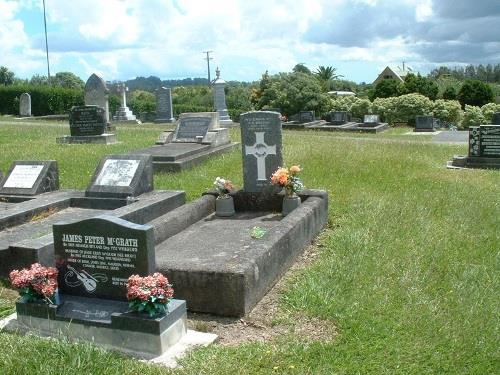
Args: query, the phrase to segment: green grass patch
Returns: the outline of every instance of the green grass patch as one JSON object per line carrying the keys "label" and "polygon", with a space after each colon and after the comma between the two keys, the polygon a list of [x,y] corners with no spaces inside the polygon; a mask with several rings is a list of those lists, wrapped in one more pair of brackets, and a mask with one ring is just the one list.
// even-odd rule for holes
{"label": "green grass patch", "polygon": [[[466,154],[466,145],[431,144],[429,136],[405,136],[401,129],[376,135],[298,131],[284,131],[284,158],[287,165],[300,164],[303,168],[302,177],[307,187],[329,191],[329,227],[323,233],[317,245],[320,250],[319,259],[312,265],[294,274],[281,299],[281,312],[284,322],[298,313],[321,318],[336,325],[339,333],[333,340],[310,342],[298,336],[290,335],[264,344],[256,343],[230,347],[215,345],[195,351],[182,361],[183,367],[176,374],[489,374],[500,372],[500,362],[498,349],[500,320],[499,289],[500,209],[500,172],[481,170],[446,170],[445,163],[455,154]],[[118,138],[123,143],[113,146],[58,146],[54,138],[67,133],[67,126],[11,125],[0,123],[1,170],[6,171],[12,160],[36,158],[59,160],[63,188],[85,188],[99,159],[105,154],[124,152],[153,144],[162,127],[155,125],[140,127],[118,126]],[[156,374],[170,371],[141,363],[85,345],[76,345],[0,333],[0,363],[9,373],[126,373]],[[155,188],[186,190],[189,199],[194,199],[210,186],[216,176],[222,176],[242,185],[241,153],[236,151],[212,159],[193,169],[176,174],[159,174],[155,176]],[[233,139],[238,140],[238,130],[231,130]],[[12,309],[12,300],[3,304]]]}

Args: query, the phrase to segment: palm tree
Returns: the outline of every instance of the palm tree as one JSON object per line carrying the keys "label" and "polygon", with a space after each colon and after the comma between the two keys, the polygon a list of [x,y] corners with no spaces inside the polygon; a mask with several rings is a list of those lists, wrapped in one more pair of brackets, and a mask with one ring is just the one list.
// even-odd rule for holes
{"label": "palm tree", "polygon": [[330,88],[331,81],[337,79],[341,77],[343,77],[343,75],[335,74],[336,68],[334,68],[330,66],[324,67],[326,66],[319,66],[317,70],[314,73],[319,80],[322,86],[324,91],[328,91]]}

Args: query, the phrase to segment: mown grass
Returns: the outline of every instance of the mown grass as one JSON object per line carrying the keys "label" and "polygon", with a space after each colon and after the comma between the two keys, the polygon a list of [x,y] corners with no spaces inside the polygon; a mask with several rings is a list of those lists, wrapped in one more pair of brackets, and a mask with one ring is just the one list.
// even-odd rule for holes
{"label": "mown grass", "polygon": [[[329,227],[323,232],[317,245],[321,256],[312,266],[295,273],[281,299],[281,312],[291,317],[297,313],[321,318],[337,326],[338,336],[330,340],[311,342],[290,334],[268,343],[252,343],[230,348],[217,345],[195,351],[182,361],[183,368],[174,372],[181,374],[461,374],[491,374],[500,372],[499,350],[499,323],[500,172],[479,170],[447,170],[444,166],[453,154],[465,154],[466,146],[431,144],[428,139],[404,136],[401,130],[369,137],[346,134],[284,131],[284,156],[287,164],[298,163],[304,167],[303,177],[307,186],[329,191]],[[64,127],[12,126],[0,124],[1,168],[4,172],[12,160],[34,157],[58,159],[64,188],[85,188],[96,164],[104,154],[147,146],[157,137],[160,126],[148,126],[141,128],[120,127],[117,132],[122,144],[115,146],[56,146],[55,137],[66,132]],[[165,369],[144,364],[85,345],[76,345],[1,333],[0,366],[7,373],[73,374],[77,373],[136,374],[171,373]],[[201,166],[182,173],[155,176],[156,189],[185,189],[190,199],[197,197],[220,174],[241,185],[241,154],[236,151],[208,161]]]}

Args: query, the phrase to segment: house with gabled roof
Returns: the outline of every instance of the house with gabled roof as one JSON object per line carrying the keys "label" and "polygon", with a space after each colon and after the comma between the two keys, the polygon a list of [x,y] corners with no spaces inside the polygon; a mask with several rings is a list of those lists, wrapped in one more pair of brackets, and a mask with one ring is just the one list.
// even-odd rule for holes
{"label": "house with gabled roof", "polygon": [[399,81],[400,82],[404,82],[404,80],[407,74],[412,73],[413,73],[413,71],[409,66],[405,66],[404,61],[402,67],[397,66],[393,67],[388,66],[381,72],[373,83],[373,85],[375,85],[382,81],[386,79],[395,79]]}

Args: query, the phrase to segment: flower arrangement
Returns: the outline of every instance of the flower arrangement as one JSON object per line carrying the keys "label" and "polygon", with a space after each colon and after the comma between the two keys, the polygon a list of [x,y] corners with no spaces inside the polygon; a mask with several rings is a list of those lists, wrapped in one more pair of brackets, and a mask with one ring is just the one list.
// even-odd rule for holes
{"label": "flower arrangement", "polygon": [[216,177],[215,181],[213,183],[219,195],[216,199],[224,199],[229,197],[229,193],[230,193],[234,190],[234,186],[231,181],[220,177]]}
{"label": "flower arrangement", "polygon": [[167,312],[167,306],[173,296],[174,290],[166,277],[160,273],[153,273],[155,274],[145,277],[141,277],[138,275],[133,275],[129,277],[127,285],[127,298],[129,302],[129,307],[132,311],[148,313],[151,317],[157,315]]}
{"label": "flower arrangement", "polygon": [[271,184],[276,185],[283,187],[285,191],[286,196],[293,196],[304,188],[303,183],[297,175],[301,172],[300,166],[294,165],[289,168],[281,167],[275,172],[271,175]]}
{"label": "flower arrangement", "polygon": [[50,304],[54,304],[54,297],[58,286],[57,281],[58,272],[56,268],[50,267],[42,267],[39,263],[35,263],[28,269],[16,270],[10,271],[9,278],[12,286],[20,291],[19,293],[25,302],[44,302]]}

